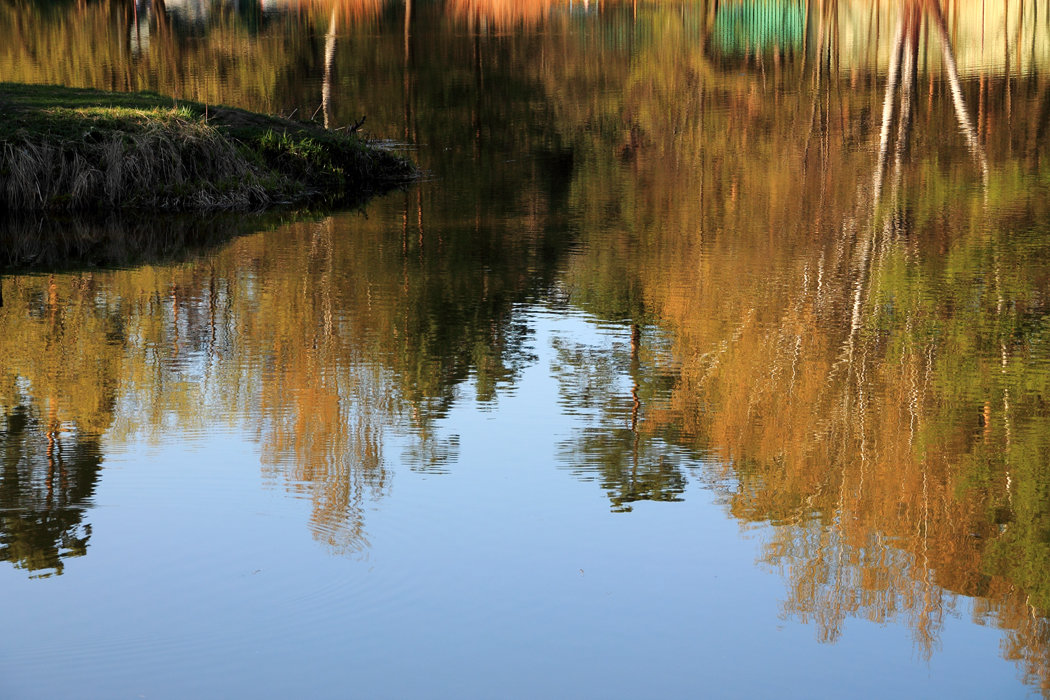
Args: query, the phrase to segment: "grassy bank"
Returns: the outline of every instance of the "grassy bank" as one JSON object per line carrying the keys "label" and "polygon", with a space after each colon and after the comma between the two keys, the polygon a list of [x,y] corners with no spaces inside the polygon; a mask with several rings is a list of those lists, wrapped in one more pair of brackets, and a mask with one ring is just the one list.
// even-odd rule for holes
{"label": "grassy bank", "polygon": [[418,172],[410,162],[344,131],[330,131],[316,125],[224,107],[206,106],[149,93],[114,93],[58,87],[0,83],[0,210],[18,211],[144,208],[174,210],[258,209],[274,203],[313,199],[358,200],[413,179]]}

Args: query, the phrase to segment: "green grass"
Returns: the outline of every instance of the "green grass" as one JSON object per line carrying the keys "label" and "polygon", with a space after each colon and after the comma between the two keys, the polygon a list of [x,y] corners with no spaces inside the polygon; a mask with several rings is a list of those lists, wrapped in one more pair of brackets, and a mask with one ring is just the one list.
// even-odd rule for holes
{"label": "green grass", "polygon": [[345,132],[333,132],[316,125],[225,107],[208,106],[147,93],[115,93],[58,87],[0,83],[0,209],[17,210],[146,208],[176,210],[261,208],[271,203],[317,199],[357,201],[413,179],[419,173],[410,162]]}

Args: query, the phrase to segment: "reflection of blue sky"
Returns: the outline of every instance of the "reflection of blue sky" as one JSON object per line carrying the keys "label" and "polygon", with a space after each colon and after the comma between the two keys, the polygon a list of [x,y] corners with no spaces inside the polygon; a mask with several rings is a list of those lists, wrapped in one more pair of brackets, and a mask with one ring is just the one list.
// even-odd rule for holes
{"label": "reflection of blue sky", "polygon": [[738,524],[700,480],[690,482],[684,503],[638,503],[631,514],[612,513],[602,491],[558,468],[558,446],[576,426],[559,409],[559,383],[549,372],[555,335],[598,347],[623,343],[624,334],[568,312],[529,311],[537,360],[524,369],[515,390],[499,394],[497,407],[476,402],[467,388],[435,427],[436,433],[459,436],[458,461],[445,475],[420,472],[395,464],[391,488],[365,515],[371,547],[353,556],[334,556],[308,532],[310,502],[260,482],[260,450],[251,431],[220,429],[188,439],[175,431],[159,447],[133,443],[107,459],[91,516],[95,528],[89,556],[70,561],[65,576],[32,582],[10,567],[0,567],[0,589],[19,605],[7,606],[6,626],[19,632],[0,643],[0,691],[9,698],[75,697],[86,686],[95,697],[627,697],[1006,697],[1019,694],[1014,667],[998,654],[999,632],[970,623],[966,610],[944,624],[942,649],[928,665],[914,657],[907,627],[851,620],[838,644],[817,644],[815,627],[780,618],[783,579],[755,565],[768,527]]}

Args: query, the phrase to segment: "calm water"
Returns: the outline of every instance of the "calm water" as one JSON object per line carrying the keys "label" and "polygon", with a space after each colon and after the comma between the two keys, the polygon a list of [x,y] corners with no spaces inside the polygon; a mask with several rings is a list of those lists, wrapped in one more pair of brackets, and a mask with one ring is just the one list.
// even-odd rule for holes
{"label": "calm water", "polygon": [[0,698],[363,697],[1028,697],[1050,692],[1050,7],[1038,2],[951,3],[943,18],[933,3],[855,2],[593,3],[511,0],[210,3],[156,2],[17,2],[0,5],[0,80],[129,89],[323,120],[335,129],[366,117],[370,135],[397,143],[431,173],[426,181],[352,211],[167,219],[145,216],[0,222],[0,583],[6,634],[0,644]]}

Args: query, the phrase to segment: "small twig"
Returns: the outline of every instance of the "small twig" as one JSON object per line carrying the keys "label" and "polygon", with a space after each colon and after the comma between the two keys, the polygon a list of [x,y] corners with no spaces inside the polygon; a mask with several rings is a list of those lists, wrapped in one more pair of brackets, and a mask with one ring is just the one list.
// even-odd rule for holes
{"label": "small twig", "polygon": [[321,110],[323,106],[323,101],[318,107],[313,114],[310,119],[310,121],[314,121],[314,119],[319,111]]}
{"label": "small twig", "polygon": [[359,120],[349,127],[348,133],[353,133],[357,132],[364,123],[367,117],[363,115]]}

